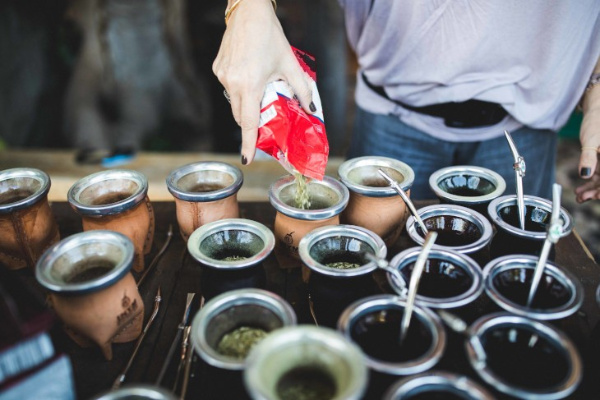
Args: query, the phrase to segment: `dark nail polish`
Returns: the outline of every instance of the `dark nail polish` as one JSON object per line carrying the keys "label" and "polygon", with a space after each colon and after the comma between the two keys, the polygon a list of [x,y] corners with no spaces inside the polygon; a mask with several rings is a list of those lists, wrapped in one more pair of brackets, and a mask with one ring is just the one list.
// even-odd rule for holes
{"label": "dark nail polish", "polygon": [[309,106],[310,111],[315,112],[317,111],[316,107],[314,103],[315,102],[311,102]]}
{"label": "dark nail polish", "polygon": [[247,159],[243,154],[241,157],[241,161],[242,165],[246,165],[247,163]]}
{"label": "dark nail polish", "polygon": [[585,177],[589,176],[591,173],[591,168],[585,167],[580,169],[580,176]]}

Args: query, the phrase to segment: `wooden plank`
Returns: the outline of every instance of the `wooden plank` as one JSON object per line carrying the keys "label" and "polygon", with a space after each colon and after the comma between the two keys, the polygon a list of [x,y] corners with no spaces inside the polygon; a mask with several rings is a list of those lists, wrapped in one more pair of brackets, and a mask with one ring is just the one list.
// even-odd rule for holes
{"label": "wooden plank", "polygon": [[[210,153],[162,153],[142,152],[137,155],[133,161],[118,168],[135,170],[145,175],[149,182],[149,198],[153,201],[169,201],[173,199],[167,189],[165,181],[168,175],[174,170],[184,165],[201,161],[222,161],[240,168],[244,176],[244,183],[238,194],[239,201],[268,201],[268,187],[286,172],[280,164],[269,157],[260,157],[251,164],[246,166],[241,165],[239,156]],[[95,172],[107,169],[97,165],[80,165],[75,163],[75,150],[43,150],[29,149],[21,150],[11,149],[0,151],[0,170],[11,168],[24,167],[37,168],[45,172],[50,176],[52,183],[49,195],[49,201],[66,201],[69,188],[79,179]],[[326,174],[337,177],[337,169],[343,160],[339,157],[331,157],[328,163]]]}

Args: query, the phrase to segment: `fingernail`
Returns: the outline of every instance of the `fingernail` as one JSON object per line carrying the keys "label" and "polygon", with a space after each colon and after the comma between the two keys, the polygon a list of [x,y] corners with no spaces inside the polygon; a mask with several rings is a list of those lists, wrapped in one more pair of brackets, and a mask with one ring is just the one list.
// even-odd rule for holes
{"label": "fingernail", "polygon": [[246,165],[247,163],[247,159],[243,154],[241,157],[241,161],[242,165]]}
{"label": "fingernail", "polygon": [[315,112],[317,111],[316,107],[314,103],[315,102],[311,102],[309,106],[310,111]]}
{"label": "fingernail", "polygon": [[591,173],[591,168],[585,167],[584,167],[580,169],[580,176],[584,177],[588,177]]}

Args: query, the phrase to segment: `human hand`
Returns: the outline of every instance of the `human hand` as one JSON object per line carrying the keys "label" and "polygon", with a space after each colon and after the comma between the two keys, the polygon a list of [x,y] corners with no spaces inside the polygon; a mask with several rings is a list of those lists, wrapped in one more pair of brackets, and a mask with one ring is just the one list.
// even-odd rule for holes
{"label": "human hand", "polygon": [[254,157],[258,131],[260,104],[267,83],[278,80],[284,80],[289,84],[306,112],[314,112],[310,77],[304,72],[297,61],[274,11],[270,0],[243,0],[231,15],[217,56],[213,64],[213,71],[228,93],[234,118],[242,131],[242,164],[251,163]]}
{"label": "human hand", "polygon": [[600,199],[600,165],[598,162],[598,156],[600,153],[600,87],[596,86],[587,92],[584,97],[583,106],[584,116],[581,127],[580,138],[582,149],[579,164],[579,172],[581,177],[590,180],[575,189],[576,198],[577,202],[581,203],[593,199]]}

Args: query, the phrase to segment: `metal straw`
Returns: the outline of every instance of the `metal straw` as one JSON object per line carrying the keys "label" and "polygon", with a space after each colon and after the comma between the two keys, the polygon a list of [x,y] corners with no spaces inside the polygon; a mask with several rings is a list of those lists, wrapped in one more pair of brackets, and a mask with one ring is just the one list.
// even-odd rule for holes
{"label": "metal straw", "polygon": [[[183,378],[182,387],[180,395],[181,400],[185,399],[187,392],[189,382],[192,360],[194,351],[192,346],[189,345],[189,334],[188,336],[188,343],[185,344],[185,350],[182,346],[182,355],[184,350],[185,352],[185,358],[182,358],[184,373],[183,372],[184,377]],[[203,308],[205,301],[204,295],[200,300],[199,311]]]}
{"label": "metal straw", "polygon": [[392,275],[398,286],[398,288],[393,288],[396,292],[399,295],[403,298],[406,298],[408,294],[408,289],[404,278],[397,268],[394,268],[390,266],[387,260],[378,257],[374,254],[369,252],[363,252],[364,256],[371,262],[374,262],[377,266],[379,268],[384,270]]}
{"label": "metal straw", "polygon": [[415,263],[411,276],[406,303],[405,310],[402,317],[399,342],[402,343],[408,331],[413,310],[420,279],[431,249],[434,244],[437,237],[437,232],[433,231],[427,234],[423,247]]}
{"label": "metal straw", "polygon": [[395,180],[388,175],[379,167],[378,172],[401,197],[408,207],[411,213],[419,225],[422,231],[423,231],[423,235],[427,235],[428,231],[423,221],[417,211],[414,205],[406,193]]}
{"label": "metal straw", "polygon": [[471,344],[477,358],[477,362],[480,367],[486,364],[487,355],[478,335],[470,335],[468,329],[467,323],[459,317],[451,313],[444,310],[437,310],[437,313],[445,324],[447,326],[455,332],[466,336]]}
{"label": "metal straw", "polygon": [[173,235],[173,231],[172,224],[169,224],[169,228],[167,234],[167,238],[165,242],[162,247],[154,258],[137,283],[138,288],[139,287],[157,263],[168,247],[171,241]]}
{"label": "metal straw", "polygon": [[551,248],[553,244],[557,243],[562,233],[562,224],[560,218],[561,196],[562,189],[561,185],[555,183],[553,186],[553,199],[551,219],[548,226],[547,235],[542,248],[541,253],[534,272],[526,306],[530,307],[537,290],[542,277]]}
{"label": "metal straw", "polygon": [[517,202],[519,218],[520,228],[524,230],[525,228],[525,209],[523,188],[523,184],[522,180],[525,175],[526,170],[526,166],[525,161],[523,157],[519,155],[518,151],[514,142],[509,132],[505,130],[504,132],[514,159],[513,169],[515,170],[516,184],[516,190]]}
{"label": "metal straw", "polygon": [[112,386],[112,390],[118,389],[125,380],[128,372],[136,356],[145,336],[152,324],[157,315],[162,300],[160,288],[159,286],[155,297],[154,308],[153,312],[150,317],[137,341],[133,352],[124,369],[120,375],[116,378]]}
{"label": "metal straw", "polygon": [[173,341],[165,359],[156,381],[156,384],[159,385],[162,381],[170,364],[174,354],[177,346],[179,343],[184,330],[186,327],[190,312],[191,306],[195,293],[188,293],[187,296],[186,303],[182,319],[179,325],[178,324],[176,335]]}

